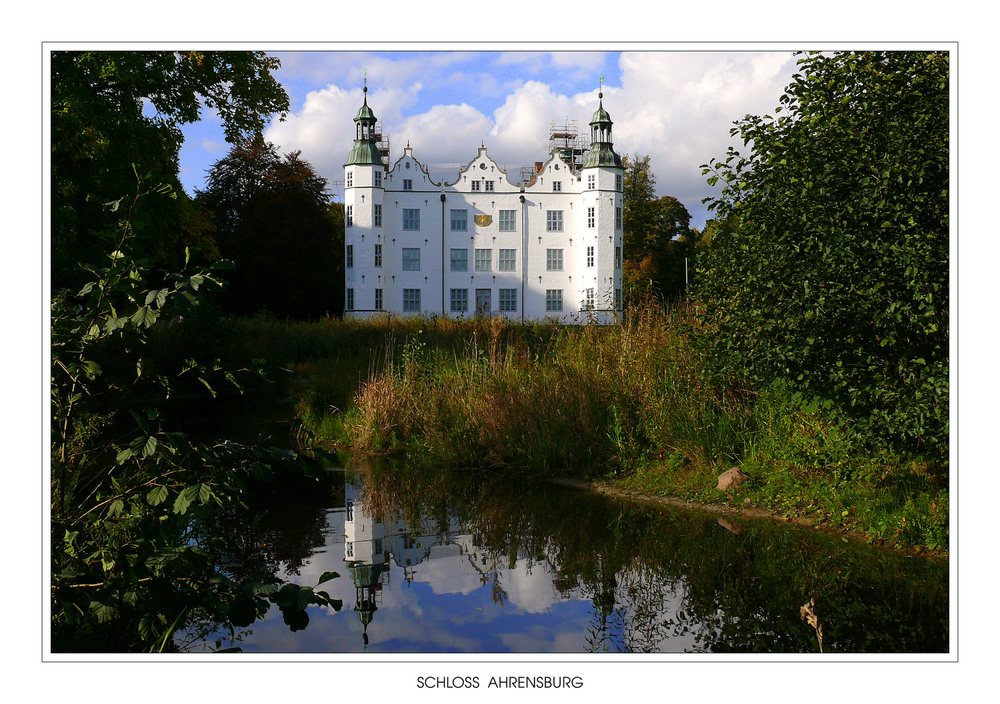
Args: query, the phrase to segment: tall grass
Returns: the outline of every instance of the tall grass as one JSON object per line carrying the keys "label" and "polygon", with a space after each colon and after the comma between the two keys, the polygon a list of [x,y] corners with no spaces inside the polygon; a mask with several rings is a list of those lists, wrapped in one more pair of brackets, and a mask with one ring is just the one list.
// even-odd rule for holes
{"label": "tall grass", "polygon": [[[311,437],[360,454],[404,454],[411,465],[466,468],[517,468],[535,473],[609,477],[628,489],[710,503],[738,503],[844,530],[859,530],[889,542],[943,549],[948,543],[948,475],[928,463],[858,451],[847,432],[822,405],[804,403],[788,384],[753,390],[720,381],[702,346],[692,344],[698,333],[698,317],[651,306],[632,309],[617,326],[508,323],[501,319],[422,318],[284,323],[266,318],[243,320],[250,353],[281,361],[311,377],[299,395],[299,417]],[[716,491],[715,475],[738,463],[752,478],[735,496]]]}
{"label": "tall grass", "polygon": [[644,307],[635,311],[619,326],[550,327],[543,336],[538,330],[492,318],[465,337],[462,349],[436,344],[427,336],[416,334],[388,350],[384,367],[361,388],[344,426],[350,448],[363,452],[380,452],[395,448],[450,466],[510,466],[540,471],[605,472],[608,466],[626,468],[643,458],[679,454],[694,465],[705,467],[738,457],[750,409],[744,397],[715,389],[704,379],[686,339],[687,318]]}

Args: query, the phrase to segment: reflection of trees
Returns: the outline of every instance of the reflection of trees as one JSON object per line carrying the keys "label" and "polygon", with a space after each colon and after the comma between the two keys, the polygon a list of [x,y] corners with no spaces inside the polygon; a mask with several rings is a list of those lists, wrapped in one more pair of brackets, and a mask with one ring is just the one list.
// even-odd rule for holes
{"label": "reflection of trees", "polygon": [[318,481],[299,475],[277,476],[272,482],[249,487],[246,507],[235,507],[213,514],[211,525],[205,527],[222,562],[234,578],[264,581],[280,574],[298,575],[302,567],[325,543],[328,507],[342,502],[334,494],[343,492],[342,481],[334,482],[329,474]]}
{"label": "reflection of trees", "polygon": [[756,524],[737,535],[721,528],[714,519],[632,502],[623,502],[545,484],[485,480],[481,474],[432,474],[401,469],[368,474],[365,495],[387,511],[420,516],[457,517],[475,537],[475,544],[488,555],[492,566],[477,566],[487,583],[506,599],[499,581],[499,566],[547,564],[556,588],[566,596],[589,598],[595,607],[584,647],[598,651],[651,652],[683,648],[707,652],[814,652],[817,646],[815,630],[799,617],[800,606],[812,597],[824,620],[824,649],[828,652],[942,651],[948,649],[947,602],[947,566],[928,561],[915,561],[860,546],[846,546],[838,539],[770,524]]}

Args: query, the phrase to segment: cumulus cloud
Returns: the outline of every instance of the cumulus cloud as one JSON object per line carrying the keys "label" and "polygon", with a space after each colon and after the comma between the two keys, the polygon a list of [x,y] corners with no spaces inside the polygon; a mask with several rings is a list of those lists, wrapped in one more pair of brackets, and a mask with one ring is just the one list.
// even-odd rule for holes
{"label": "cumulus cloud", "polygon": [[[366,68],[369,78],[368,101],[391,140],[393,159],[399,158],[408,140],[418,160],[430,167],[434,179],[454,180],[458,165],[474,159],[478,145],[485,143],[491,156],[516,179],[517,169],[546,158],[548,130],[552,123],[575,119],[584,135],[597,104],[597,76],[608,57],[602,52],[500,52],[484,63],[476,53],[422,52],[386,55],[339,53],[324,55],[282,55],[282,72],[300,81],[335,73],[336,80],[307,93],[285,122],[272,124],[265,136],[284,152],[300,149],[321,175],[332,181],[343,181],[343,165],[354,138],[353,118],[362,103],[361,81]],[[650,155],[658,195],[674,195],[688,208],[699,227],[707,215],[701,199],[715,194],[701,173],[700,165],[726,155],[732,124],[747,114],[771,113],[794,71],[795,59],[789,52],[668,52],[642,51],[621,53],[615,78],[603,86],[604,104],[614,122],[615,149],[621,154]],[[575,80],[578,87],[594,82],[585,91],[569,89]]]}

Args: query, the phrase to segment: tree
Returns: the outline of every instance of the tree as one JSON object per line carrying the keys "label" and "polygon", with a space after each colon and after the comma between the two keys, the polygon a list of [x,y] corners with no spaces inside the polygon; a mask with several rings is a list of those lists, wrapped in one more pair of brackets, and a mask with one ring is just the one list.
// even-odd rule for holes
{"label": "tree", "polygon": [[245,314],[266,310],[279,315],[298,318],[313,317],[336,312],[337,291],[341,288],[335,277],[341,249],[334,247],[336,234],[329,208],[327,183],[297,151],[280,157],[275,146],[258,136],[235,144],[228,154],[210,169],[206,190],[196,192],[196,203],[211,213],[221,254],[237,264],[222,302],[229,311]]}
{"label": "tree", "polygon": [[270,73],[279,67],[279,61],[260,52],[126,52],[92,51],[51,53],[52,285],[77,290],[87,278],[77,267],[78,262],[99,266],[110,244],[101,235],[115,229],[115,218],[102,204],[124,197],[134,189],[133,163],[153,181],[171,185],[178,198],[150,203],[133,221],[136,253],[159,266],[179,268],[186,246],[202,244],[210,255],[213,247],[211,233],[199,227],[204,222],[192,208],[177,179],[182,125],[199,120],[202,108],[216,109],[223,121],[227,140],[236,141],[248,135],[260,133],[271,115],[288,111],[288,95]]}
{"label": "tree", "polygon": [[[224,549],[199,533],[207,510],[240,501],[250,482],[265,480],[282,466],[316,477],[322,473],[318,463],[288,450],[248,446],[233,442],[197,443],[168,425],[169,400],[180,389],[195,387],[215,393],[220,384],[240,390],[240,378],[251,370],[224,369],[217,359],[206,363],[187,357],[151,362],[149,352],[168,321],[203,304],[205,290],[221,285],[213,269],[187,268],[163,277],[132,256],[133,220],[141,201],[172,195],[170,185],[149,186],[139,177],[133,197],[107,204],[120,219],[104,267],[84,267],[90,279],[77,293],[54,292],[51,311],[51,393],[52,399],[51,548],[52,642],[54,651],[132,651],[170,648],[175,631],[200,620],[231,628],[249,625],[275,604],[293,631],[305,627],[309,603],[341,608],[328,594],[269,576],[237,581],[223,563]],[[328,572],[319,582],[337,575]]]}
{"label": "tree", "polygon": [[685,294],[685,258],[693,257],[696,233],[690,229],[690,216],[684,205],[671,196],[655,197],[655,175],[651,172],[649,155],[630,158],[627,154],[623,159],[625,167],[623,202],[624,285],[626,296],[630,298],[651,294],[668,301],[679,300]]}
{"label": "tree", "polygon": [[716,230],[700,266],[697,297],[704,305],[716,355],[749,383],[760,386],[780,379],[792,383],[801,395],[823,399],[853,421],[852,427],[871,442],[885,443],[946,458],[948,431],[948,354],[949,162],[948,119],[949,56],[942,53],[904,52],[843,52],[805,54],[774,115],[744,117],[731,132],[746,144],[746,155],[731,148],[724,162],[714,160],[704,168],[711,184],[723,183],[722,194],[711,206],[734,227]]}

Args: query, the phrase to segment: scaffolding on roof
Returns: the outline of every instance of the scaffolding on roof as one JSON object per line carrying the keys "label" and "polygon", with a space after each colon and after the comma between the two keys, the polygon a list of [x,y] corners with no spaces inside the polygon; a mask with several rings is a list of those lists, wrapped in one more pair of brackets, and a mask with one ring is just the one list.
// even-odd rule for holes
{"label": "scaffolding on roof", "polygon": [[581,168],[587,152],[590,147],[589,139],[586,133],[581,134],[579,128],[579,120],[567,120],[561,123],[554,121],[550,122],[549,141],[548,149],[550,154],[556,152],[570,167],[574,174]]}
{"label": "scaffolding on roof", "polygon": [[373,135],[382,158],[385,170],[389,170],[390,158],[390,141],[389,136],[382,133],[382,126],[379,119],[374,126]]}

